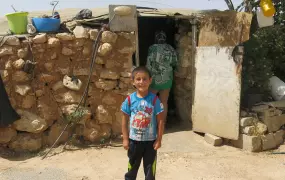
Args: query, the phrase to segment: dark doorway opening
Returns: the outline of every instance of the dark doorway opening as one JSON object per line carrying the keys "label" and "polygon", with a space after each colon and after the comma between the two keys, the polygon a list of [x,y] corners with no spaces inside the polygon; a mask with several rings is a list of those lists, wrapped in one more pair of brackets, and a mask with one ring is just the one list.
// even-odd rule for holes
{"label": "dark doorway opening", "polygon": [[[139,65],[144,66],[146,65],[147,61],[148,52],[148,48],[155,43],[155,32],[159,30],[161,30],[165,32],[167,36],[167,43],[169,44],[176,49],[175,36],[176,32],[177,34],[176,22],[174,18],[164,17],[138,17],[138,25],[139,57]],[[175,102],[173,90],[174,88],[172,87],[169,95],[168,104],[168,112],[167,125],[168,125],[172,124],[173,120],[177,119],[175,115]],[[173,86],[175,83],[174,81]]]}

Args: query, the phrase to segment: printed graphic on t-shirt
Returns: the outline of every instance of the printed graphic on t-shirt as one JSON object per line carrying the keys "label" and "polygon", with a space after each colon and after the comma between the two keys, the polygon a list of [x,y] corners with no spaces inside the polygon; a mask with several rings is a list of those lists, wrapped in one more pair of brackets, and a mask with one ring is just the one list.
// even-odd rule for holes
{"label": "printed graphic on t-shirt", "polygon": [[147,132],[150,128],[151,130],[152,122],[151,124],[152,117],[153,107],[149,107],[147,102],[145,100],[141,100],[134,112],[134,115],[131,122],[131,128],[133,128],[134,135],[138,137],[135,138],[143,138],[147,134],[148,136],[152,136],[153,134],[153,132]]}
{"label": "printed graphic on t-shirt", "polygon": [[163,110],[163,106],[158,98],[157,99],[155,103],[153,102],[155,95],[151,93],[147,96],[144,98],[138,98],[135,93],[131,95],[130,96],[130,104],[129,104],[127,99],[123,102],[122,107],[122,111],[130,116],[130,123],[129,127],[130,127],[129,137],[134,140],[141,141],[148,141],[155,140],[157,135],[157,121],[156,116],[157,114],[162,112]]}

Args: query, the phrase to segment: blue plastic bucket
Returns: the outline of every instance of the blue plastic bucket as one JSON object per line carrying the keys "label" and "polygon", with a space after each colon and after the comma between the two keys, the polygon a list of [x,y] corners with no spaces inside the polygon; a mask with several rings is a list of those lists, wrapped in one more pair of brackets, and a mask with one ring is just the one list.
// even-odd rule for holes
{"label": "blue plastic bucket", "polygon": [[60,26],[60,19],[52,18],[32,18],[32,22],[35,27],[38,33],[39,32],[55,32],[59,30]]}

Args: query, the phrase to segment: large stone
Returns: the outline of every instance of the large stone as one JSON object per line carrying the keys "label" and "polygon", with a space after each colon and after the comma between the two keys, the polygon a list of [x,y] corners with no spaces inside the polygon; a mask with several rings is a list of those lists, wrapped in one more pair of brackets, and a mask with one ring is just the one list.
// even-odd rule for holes
{"label": "large stone", "polygon": [[49,38],[48,41],[48,47],[59,47],[60,45],[60,40],[57,38]]}
{"label": "large stone", "polygon": [[64,93],[63,93],[55,96],[56,101],[62,103],[69,103],[67,104],[75,103],[79,103],[81,99],[81,95],[74,93],[76,92],[69,91]]}
{"label": "large stone", "polygon": [[57,53],[55,52],[53,52],[50,58],[52,60],[56,59],[57,57]]}
{"label": "large stone", "polygon": [[42,44],[33,44],[33,45],[32,49],[34,53],[38,53],[41,54],[46,51],[46,45],[47,47],[46,43]]}
{"label": "large stone", "polygon": [[261,138],[257,136],[249,136],[244,134],[240,134],[239,139],[237,140],[231,140],[231,144],[235,147],[239,148],[252,152],[257,152],[262,150],[262,147]]}
{"label": "large stone", "polygon": [[122,130],[122,121],[123,113],[120,111],[115,113],[115,118],[112,123],[112,132],[115,134],[121,134]]}
{"label": "large stone", "polygon": [[241,118],[240,122],[240,126],[242,127],[251,126],[253,125],[253,117],[244,117],[246,118]]}
{"label": "large stone", "polygon": [[11,60],[8,60],[5,64],[5,70],[12,70],[12,64],[13,64]]}
{"label": "large stone", "polygon": [[100,78],[107,79],[115,80],[120,78],[120,75],[116,72],[105,69],[106,70],[101,71],[100,76]]}
{"label": "large stone", "polygon": [[39,77],[39,81],[45,83],[50,83],[56,80],[56,77],[52,75],[48,74],[40,74]]}
{"label": "large stone", "polygon": [[23,49],[19,49],[17,53],[17,54],[20,59],[24,59],[27,55],[28,53],[28,49],[26,48],[21,48]]}
{"label": "large stone", "polygon": [[98,55],[101,56],[105,56],[109,54],[110,54],[110,53],[112,50],[112,45],[108,43],[105,43],[101,45],[98,50]]}
{"label": "large stone", "polygon": [[22,133],[16,136],[15,140],[11,141],[9,144],[9,148],[10,148],[16,151],[28,151],[32,152],[40,150],[40,149],[42,146],[42,137],[40,134]]}
{"label": "large stone", "polygon": [[38,116],[37,115],[27,111],[21,110],[17,110],[18,113],[21,117],[21,119],[14,122],[14,127],[19,131],[24,131],[33,133],[37,133],[42,132],[48,128],[47,123],[44,119]]}
{"label": "large stone", "polygon": [[7,39],[5,44],[12,46],[19,46],[20,45],[20,41],[17,37],[13,36],[9,36],[8,39]]}
{"label": "large stone", "polygon": [[9,81],[9,71],[7,70],[1,71],[0,69],[0,74],[2,77],[3,82],[5,83]]}
{"label": "large stone", "polygon": [[[78,76],[88,76],[90,72],[90,69],[88,68],[77,68],[79,69],[74,69],[73,71],[73,75]],[[93,71],[92,75],[96,76],[96,71]]]}
{"label": "large stone", "polygon": [[16,71],[12,76],[12,80],[16,82],[25,82],[29,80],[28,74],[23,71]]}
{"label": "large stone", "polygon": [[69,56],[73,54],[73,53],[72,49],[66,48],[68,47],[63,47],[62,50],[62,54],[66,56]]}
{"label": "large stone", "polygon": [[102,33],[102,37],[101,41],[104,43],[115,43],[117,39],[118,36],[116,36],[118,35],[110,31],[105,31]]}
{"label": "large stone", "polygon": [[33,39],[33,42],[37,44],[41,44],[46,42],[47,41],[47,37],[46,34],[38,34],[40,35],[36,35]]}
{"label": "large stone", "polygon": [[267,126],[264,124],[260,122],[259,121],[256,125],[256,132],[258,135],[262,135],[266,133],[267,131]]}
{"label": "large stone", "polygon": [[85,28],[81,26],[76,26],[74,30],[73,31],[74,34],[76,38],[89,38],[89,36],[88,29]]}
{"label": "large stone", "polygon": [[36,103],[36,99],[35,96],[31,95],[27,95],[29,96],[25,96],[23,99],[22,106],[22,108],[27,109],[33,108],[31,107]]}
{"label": "large stone", "polygon": [[11,47],[3,47],[1,48],[0,49],[0,57],[2,57],[8,55],[12,55],[13,53],[13,48]]}
{"label": "large stone", "polygon": [[91,119],[91,111],[88,109],[80,106],[79,108],[77,104],[70,104],[72,105],[67,105],[62,108],[63,113],[68,117],[69,117],[69,120],[73,121],[77,121],[77,123],[84,125],[85,125],[86,122]]}
{"label": "large stone", "polygon": [[96,40],[97,36],[99,31],[96,29],[92,29],[89,31],[90,37],[90,39],[95,40]]}
{"label": "large stone", "polygon": [[25,96],[31,89],[31,87],[27,85],[15,85],[15,92],[23,96]]}
{"label": "large stone", "polygon": [[214,146],[221,146],[223,143],[223,139],[214,135],[206,133],[204,137],[205,141],[210,144]]}
{"label": "large stone", "polygon": [[112,116],[103,105],[99,105],[96,110],[96,119],[98,120],[99,124],[112,124]]}
{"label": "large stone", "polygon": [[269,133],[269,134],[261,136],[262,144],[262,149],[263,151],[273,149],[276,147],[276,144],[273,133]]}
{"label": "large stone", "polygon": [[47,63],[45,63],[44,66],[46,70],[50,72],[53,71],[54,65],[53,63],[49,62]]}
{"label": "large stone", "polygon": [[282,111],[278,109],[274,108],[271,108],[267,105],[260,105],[252,107],[252,111],[256,112],[259,114],[257,115],[264,116],[270,116],[268,117],[276,116],[280,116],[282,113]]}
{"label": "large stone", "polygon": [[128,6],[116,6],[118,7],[114,8],[114,13],[117,15],[122,16],[126,16],[131,15],[132,11],[132,8]]}
{"label": "large stone", "polygon": [[50,96],[44,96],[40,98],[39,97],[37,104],[37,109],[39,113],[40,116],[45,119],[48,124],[48,126],[52,125],[54,121],[58,120],[59,119],[58,106],[54,99],[49,97]]}
{"label": "large stone", "polygon": [[90,128],[85,128],[83,132],[83,135],[85,139],[91,142],[96,142],[100,140],[100,129],[92,128],[88,129]]}
{"label": "large stone", "polygon": [[101,131],[100,136],[101,138],[108,139],[110,138],[112,129],[112,125],[108,124],[101,124],[100,127],[101,130],[100,133]]}
{"label": "large stone", "polygon": [[130,78],[131,76],[131,72],[122,72],[121,71],[120,76],[126,78]]}
{"label": "large stone", "polygon": [[9,142],[14,138],[16,137],[17,133],[18,132],[14,129],[9,127],[5,128],[0,128],[0,144],[4,144]]}
{"label": "large stone", "polygon": [[92,50],[88,47],[86,45],[83,49],[82,53],[84,54],[82,55],[86,55],[84,56],[90,55],[91,51]]}
{"label": "large stone", "polygon": [[49,146],[53,145],[62,132],[63,131],[63,134],[61,136],[56,144],[57,145],[63,143],[64,143],[68,140],[70,133],[69,129],[68,128],[64,131],[62,130],[64,130],[65,125],[60,124],[58,123],[54,123],[56,124],[52,125],[48,134],[47,142]]}
{"label": "large stone", "polygon": [[57,36],[56,37],[60,39],[60,40],[69,41],[76,39],[74,38],[76,37],[72,34],[68,33],[59,33],[55,35]]}
{"label": "large stone", "polygon": [[116,88],[118,82],[113,80],[107,80],[99,79],[99,80],[95,82],[96,87],[100,89],[107,90],[111,90],[115,88]]}
{"label": "large stone", "polygon": [[13,63],[14,68],[18,69],[18,70],[23,68],[25,64],[25,61],[23,59],[19,59],[14,62]]}
{"label": "large stone", "polygon": [[278,131],[281,127],[282,126],[285,124],[285,114],[283,114],[279,116],[274,116],[270,117],[268,114],[260,117],[261,121],[263,121],[263,122],[268,128],[268,132],[273,132]]}
{"label": "large stone", "polygon": [[75,79],[73,79],[67,75],[65,75],[63,81],[63,85],[69,89],[77,91],[79,91],[82,86],[82,84],[81,80],[77,78]]}
{"label": "large stone", "polygon": [[65,86],[64,86],[62,81],[59,81],[53,85],[52,88],[53,91],[56,91],[60,89],[65,88]]}
{"label": "large stone", "polygon": [[73,46],[76,47],[80,47],[84,46],[85,42],[85,39],[76,39],[74,42]]}
{"label": "large stone", "polygon": [[121,105],[119,104],[121,104],[123,100],[123,96],[115,94],[116,93],[107,93],[107,95],[106,93],[102,99],[102,102],[107,105],[113,106],[117,104]]}
{"label": "large stone", "polygon": [[126,84],[131,84],[131,78],[125,78],[121,77],[120,80],[122,82]]}
{"label": "large stone", "polygon": [[43,96],[44,92],[43,90],[36,90],[35,95],[36,93],[36,97],[40,97]]}
{"label": "large stone", "polygon": [[284,132],[285,134],[284,130],[281,130],[277,131],[275,134],[274,132],[274,137],[276,145],[276,146],[280,146],[278,145],[283,144],[284,140]]}
{"label": "large stone", "polygon": [[247,126],[243,128],[243,133],[251,136],[254,135],[255,131],[255,127],[253,126]]}
{"label": "large stone", "polygon": [[104,62],[103,58],[102,58],[98,56],[97,56],[95,60],[95,63],[98,64],[103,65],[104,63]]}

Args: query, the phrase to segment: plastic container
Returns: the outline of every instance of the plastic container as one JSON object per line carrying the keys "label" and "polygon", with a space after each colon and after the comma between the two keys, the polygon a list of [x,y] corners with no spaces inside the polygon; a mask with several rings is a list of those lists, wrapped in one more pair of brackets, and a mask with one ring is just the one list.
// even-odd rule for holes
{"label": "plastic container", "polygon": [[17,12],[8,14],[5,15],[8,21],[9,29],[10,29],[12,33],[17,34],[23,34],[27,33],[28,16],[28,12]]}
{"label": "plastic container", "polygon": [[271,17],[268,17],[264,16],[263,12],[259,11],[261,10],[256,10],[258,11],[256,12],[258,24],[260,28],[274,25],[274,19],[271,15]]}
{"label": "plastic container", "polygon": [[274,76],[269,79],[269,85],[271,92],[271,94],[274,99],[274,100],[278,101],[280,100],[284,100],[285,98],[285,83],[277,77],[275,76]]}
{"label": "plastic container", "polygon": [[274,6],[272,2],[272,0],[261,0],[260,3],[260,7],[264,15],[264,16],[269,17],[273,16],[274,15],[276,11]]}
{"label": "plastic container", "polygon": [[60,26],[60,19],[52,18],[32,18],[32,22],[35,27],[38,33],[39,32],[55,32],[59,30]]}

